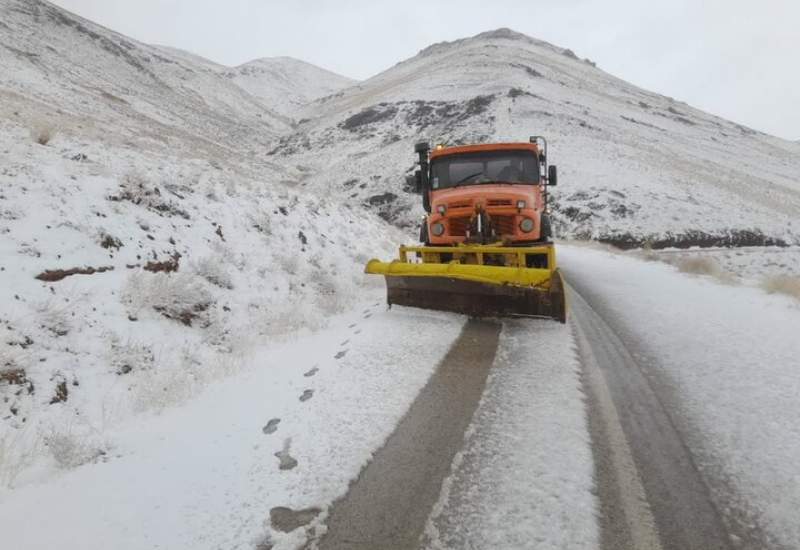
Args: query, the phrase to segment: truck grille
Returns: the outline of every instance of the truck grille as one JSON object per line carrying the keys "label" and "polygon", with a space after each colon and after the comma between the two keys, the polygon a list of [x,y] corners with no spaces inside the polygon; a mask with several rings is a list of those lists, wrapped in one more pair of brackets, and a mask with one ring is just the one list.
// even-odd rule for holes
{"label": "truck grille", "polygon": [[450,218],[449,230],[450,228],[449,234],[452,236],[457,236],[461,237],[466,236],[466,233],[470,225],[470,217],[461,217],[457,218]]}
{"label": "truck grille", "polygon": [[512,235],[514,232],[514,216],[494,216],[492,219],[496,233],[500,235]]}
{"label": "truck grille", "polygon": [[[501,236],[514,234],[514,216],[492,216],[491,219],[497,234]],[[449,236],[465,237],[468,229],[469,229],[471,217],[455,217],[449,219]]]}

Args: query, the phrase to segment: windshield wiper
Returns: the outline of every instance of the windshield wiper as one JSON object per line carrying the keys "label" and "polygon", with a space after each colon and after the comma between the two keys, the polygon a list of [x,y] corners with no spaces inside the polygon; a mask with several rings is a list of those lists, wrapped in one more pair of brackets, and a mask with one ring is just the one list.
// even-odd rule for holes
{"label": "windshield wiper", "polygon": [[470,179],[472,178],[483,174],[483,171],[478,172],[467,176],[452,184],[453,185],[458,185],[465,182]]}

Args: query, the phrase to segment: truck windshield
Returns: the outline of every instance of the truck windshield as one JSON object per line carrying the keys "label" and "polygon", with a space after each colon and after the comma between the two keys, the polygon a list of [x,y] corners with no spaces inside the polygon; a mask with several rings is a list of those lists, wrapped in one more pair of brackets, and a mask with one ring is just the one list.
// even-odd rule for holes
{"label": "truck windshield", "polygon": [[540,180],[539,167],[537,156],[532,151],[493,151],[490,152],[457,154],[438,158],[432,161],[431,168],[431,185],[433,189],[449,188],[461,185],[472,185],[496,182],[501,183],[538,184]]}

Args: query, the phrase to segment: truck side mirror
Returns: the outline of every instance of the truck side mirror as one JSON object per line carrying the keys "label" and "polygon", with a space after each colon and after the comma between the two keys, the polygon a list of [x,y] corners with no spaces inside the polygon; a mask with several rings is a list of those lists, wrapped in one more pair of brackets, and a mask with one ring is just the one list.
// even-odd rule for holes
{"label": "truck side mirror", "polygon": [[417,193],[421,193],[424,191],[423,186],[423,181],[422,174],[421,170],[417,170],[414,175],[415,181],[415,188]]}
{"label": "truck side mirror", "polygon": [[557,185],[557,167],[554,165],[550,165],[548,171],[548,176],[547,181],[548,185],[555,186]]}

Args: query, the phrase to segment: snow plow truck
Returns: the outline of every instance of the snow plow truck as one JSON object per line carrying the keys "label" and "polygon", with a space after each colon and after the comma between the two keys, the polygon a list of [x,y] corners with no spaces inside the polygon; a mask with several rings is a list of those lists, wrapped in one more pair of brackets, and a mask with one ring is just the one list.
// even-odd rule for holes
{"label": "snow plow truck", "polygon": [[557,167],[548,164],[546,139],[534,135],[529,142],[484,144],[448,147],[438,145],[432,150],[426,141],[415,145],[419,168],[412,177],[426,212],[420,231],[420,246],[400,246],[398,258],[390,262],[371,260],[365,268],[366,273],[383,275],[386,279],[388,304],[456,312],[475,317],[518,316],[547,317],[566,323],[566,302],[563,280],[557,267],[548,206],[548,187],[557,185]]}

